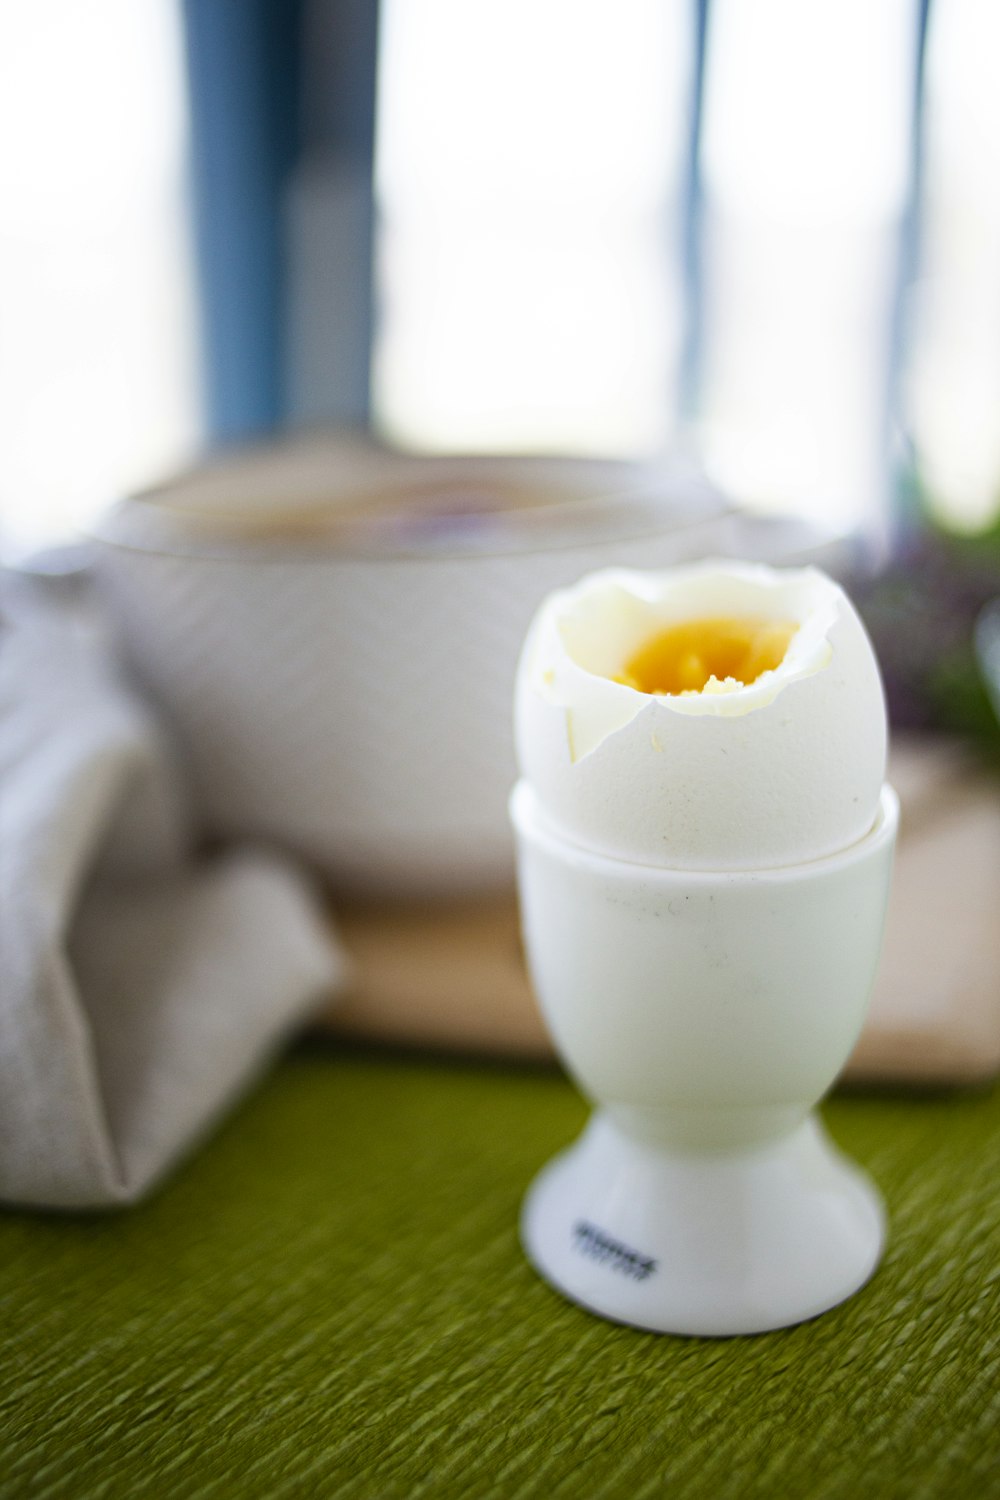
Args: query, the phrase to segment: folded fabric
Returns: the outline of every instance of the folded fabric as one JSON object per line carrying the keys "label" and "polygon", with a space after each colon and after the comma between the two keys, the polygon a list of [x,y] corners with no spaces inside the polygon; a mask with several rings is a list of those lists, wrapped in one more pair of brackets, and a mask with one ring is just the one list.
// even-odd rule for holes
{"label": "folded fabric", "polygon": [[65,580],[42,581],[4,574],[0,580],[0,1196],[13,1203],[72,1208],[117,1205],[135,1200],[201,1135],[289,1032],[341,984],[345,966],[305,875],[273,851],[243,848],[197,860],[183,791],[168,743],[147,706],[125,681],[85,586]]}

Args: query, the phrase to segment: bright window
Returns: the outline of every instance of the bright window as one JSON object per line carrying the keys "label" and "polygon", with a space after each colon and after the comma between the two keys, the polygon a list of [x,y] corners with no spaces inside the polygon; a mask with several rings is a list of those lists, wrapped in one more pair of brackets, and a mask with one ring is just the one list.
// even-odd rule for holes
{"label": "bright window", "polygon": [[154,478],[189,455],[198,438],[195,337],[184,181],[185,121],[178,18],[173,0],[37,1],[0,10],[0,274],[0,527],[7,552],[15,553],[66,534],[115,497]]}
{"label": "bright window", "polygon": [[375,415],[394,437],[423,448],[632,453],[664,446],[676,417],[683,322],[681,299],[681,227],[693,63],[692,6],[681,0],[476,0],[384,0],[379,94],[377,189],[381,220],[381,325],[375,356]]}
{"label": "bright window", "polygon": [[1000,518],[1000,92],[996,66],[1000,53],[1000,9],[994,0],[950,0],[933,11],[929,41],[926,98],[926,152],[922,277],[913,293],[911,309],[912,356],[907,396],[918,465],[929,502],[943,520],[961,529],[974,530]]}

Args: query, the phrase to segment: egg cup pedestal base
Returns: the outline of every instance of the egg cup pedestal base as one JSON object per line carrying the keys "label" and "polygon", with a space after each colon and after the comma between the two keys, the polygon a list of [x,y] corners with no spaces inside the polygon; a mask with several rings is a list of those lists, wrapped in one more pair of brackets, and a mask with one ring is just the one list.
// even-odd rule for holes
{"label": "egg cup pedestal base", "polygon": [[606,1318],[648,1330],[684,1335],[725,1336],[757,1333],[798,1323],[835,1306],[860,1288],[876,1270],[885,1244],[885,1218],[881,1198],[865,1174],[840,1155],[813,1114],[782,1138],[738,1151],[678,1150],[631,1137],[604,1111],[597,1111],[579,1141],[544,1168],[529,1190],[522,1213],[521,1236],[529,1258],[544,1278],[573,1301]]}

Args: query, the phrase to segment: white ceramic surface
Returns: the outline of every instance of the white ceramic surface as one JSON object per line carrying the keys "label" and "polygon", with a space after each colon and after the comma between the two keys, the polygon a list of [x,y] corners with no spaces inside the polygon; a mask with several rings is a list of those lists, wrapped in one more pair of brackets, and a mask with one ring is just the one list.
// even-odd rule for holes
{"label": "white ceramic surface", "polygon": [[521,781],[510,805],[518,839],[522,924],[534,986],[558,1051],[597,1112],[582,1140],[545,1170],[528,1196],[521,1228],[528,1254],[542,1274],[573,1299],[610,1318],[663,1332],[715,1335],[757,1332],[806,1319],[846,1298],[868,1278],[880,1259],[884,1233],[880,1199],[865,1177],[833,1151],[810,1112],[835,1079],[860,1032],[878,961],[898,818],[896,794],[884,787],[875,826],[865,838],[832,856],[781,869],[717,873],[672,870],[612,859],[569,842],[548,822],[532,789]]}
{"label": "white ceramic surface", "polygon": [[[308,858],[339,886],[399,894],[450,894],[510,883],[513,860],[505,803],[515,772],[508,713],[517,656],[532,611],[545,593],[593,567],[642,563],[662,565],[711,552],[771,555],[789,546],[789,534],[734,517],[703,484],[675,477],[643,482],[648,505],[565,506],[568,497],[592,501],[618,488],[634,494],[640,472],[621,465],[519,461],[403,460],[329,440],[302,466],[294,445],[213,470],[116,508],[97,529],[97,569],[133,667],[161,704],[185,754],[203,818],[215,834],[272,838]],[[470,516],[463,487],[495,501],[494,510]],[[532,496],[528,509],[503,509],[506,492]],[[424,510],[398,510],[407,490],[419,493]],[[434,495],[443,496],[443,514],[434,515]],[[351,497],[364,501],[359,522]]]}

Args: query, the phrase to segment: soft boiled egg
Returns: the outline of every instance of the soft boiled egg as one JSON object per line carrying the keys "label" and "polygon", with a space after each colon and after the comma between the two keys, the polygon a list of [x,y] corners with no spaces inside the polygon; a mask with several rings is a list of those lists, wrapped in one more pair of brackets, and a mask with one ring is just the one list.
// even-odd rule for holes
{"label": "soft boiled egg", "polygon": [[518,668],[514,733],[522,774],[535,790],[547,818],[565,837],[613,857],[649,864],[716,871],[774,868],[823,857],[864,837],[874,823],[886,767],[886,710],[877,663],[864,627],[842,588],[816,568],[784,569],[727,561],[709,561],[659,572],[604,570],[546,598],[534,618]]}

